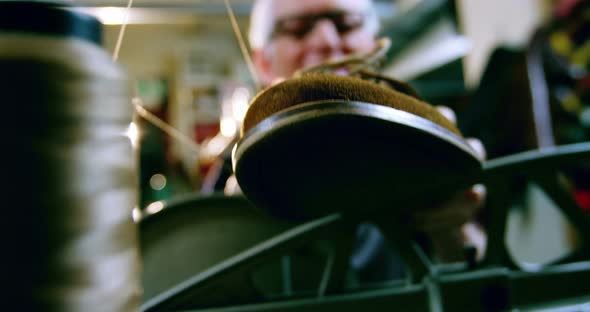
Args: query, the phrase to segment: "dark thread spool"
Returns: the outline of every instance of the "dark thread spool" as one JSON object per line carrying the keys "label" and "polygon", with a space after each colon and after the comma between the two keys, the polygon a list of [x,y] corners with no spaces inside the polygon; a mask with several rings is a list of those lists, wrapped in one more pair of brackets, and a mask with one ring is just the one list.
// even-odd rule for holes
{"label": "dark thread spool", "polygon": [[[6,202],[9,212],[5,215],[13,224],[8,228],[17,238],[10,249],[9,278],[14,295],[9,298],[19,310],[66,311],[137,311],[140,298],[137,228],[132,218],[132,210],[137,203],[135,158],[129,140],[124,134],[132,119],[133,111],[128,80],[125,74],[98,45],[100,24],[90,17],[64,9],[58,4],[27,2],[0,2],[0,36],[0,67],[3,73],[0,83],[0,96],[5,115],[1,130],[8,139],[8,163],[4,188],[10,196]],[[68,23],[61,25],[50,22],[67,16]],[[15,24],[14,17],[19,11],[22,28]],[[27,17],[34,11],[34,22]]]}

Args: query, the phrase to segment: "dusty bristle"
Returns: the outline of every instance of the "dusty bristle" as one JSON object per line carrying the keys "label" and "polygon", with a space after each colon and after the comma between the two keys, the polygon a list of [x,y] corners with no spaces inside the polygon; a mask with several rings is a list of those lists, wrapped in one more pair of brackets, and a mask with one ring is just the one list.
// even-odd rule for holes
{"label": "dusty bristle", "polygon": [[242,133],[245,133],[266,118],[286,108],[307,102],[325,100],[337,100],[358,101],[382,105],[405,111],[429,120],[461,136],[456,126],[431,105],[416,98],[372,82],[352,77],[317,73],[286,80],[259,93],[252,102],[243,122]]}

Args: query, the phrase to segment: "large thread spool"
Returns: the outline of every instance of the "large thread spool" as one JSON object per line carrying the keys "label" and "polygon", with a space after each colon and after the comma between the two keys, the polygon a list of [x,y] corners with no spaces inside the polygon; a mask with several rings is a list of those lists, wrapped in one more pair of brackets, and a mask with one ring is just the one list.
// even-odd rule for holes
{"label": "large thread spool", "polygon": [[[16,293],[10,300],[16,301],[20,310],[65,311],[132,311],[138,309],[140,297],[137,228],[132,218],[132,211],[137,201],[137,185],[135,159],[130,141],[125,135],[133,114],[129,83],[125,73],[98,44],[101,24],[91,17],[65,9],[59,3],[14,1],[0,3],[0,101],[5,112],[1,128],[3,136],[8,137],[8,173],[4,180],[9,182],[8,216],[16,226],[17,244],[11,254],[16,269],[9,280]],[[14,198],[19,193],[26,196]]]}

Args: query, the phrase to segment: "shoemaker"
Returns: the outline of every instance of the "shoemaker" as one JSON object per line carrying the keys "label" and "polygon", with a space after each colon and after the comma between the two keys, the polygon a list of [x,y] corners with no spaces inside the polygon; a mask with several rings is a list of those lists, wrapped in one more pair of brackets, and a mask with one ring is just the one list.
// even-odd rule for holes
{"label": "shoemaker", "polygon": [[[254,2],[251,20],[249,39],[253,60],[260,82],[266,87],[292,76],[296,71],[328,61],[337,60],[349,55],[367,53],[376,48],[379,20],[373,1],[367,0],[258,0]],[[485,249],[486,235],[480,226],[474,221],[474,217],[481,205],[485,195],[485,188],[479,184],[469,189],[456,193],[449,202],[440,203],[440,207],[428,213],[414,216],[416,230],[428,239],[433,252],[440,261],[451,261],[460,260],[463,256],[463,246],[470,245],[476,248],[477,256],[481,258]],[[388,248],[377,227],[366,223],[358,228],[356,246],[351,259],[351,266],[361,281],[376,282],[403,277],[403,267],[397,254]],[[232,192],[231,162],[228,156],[216,174],[216,190],[225,190],[226,194]],[[483,147],[477,139],[466,140],[484,157]],[[454,121],[454,113],[448,108],[440,106],[440,111],[448,118]]]}

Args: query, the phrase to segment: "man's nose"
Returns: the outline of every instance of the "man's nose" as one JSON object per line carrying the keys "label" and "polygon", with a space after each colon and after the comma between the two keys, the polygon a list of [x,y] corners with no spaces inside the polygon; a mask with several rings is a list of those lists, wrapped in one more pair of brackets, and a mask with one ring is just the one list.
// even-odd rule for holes
{"label": "man's nose", "polygon": [[329,53],[338,48],[341,43],[340,35],[336,27],[333,22],[327,19],[320,19],[316,24],[310,33],[306,36],[305,40],[308,48],[327,53]]}

